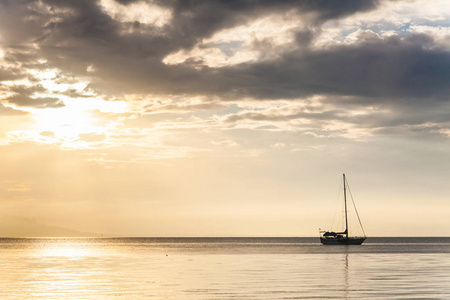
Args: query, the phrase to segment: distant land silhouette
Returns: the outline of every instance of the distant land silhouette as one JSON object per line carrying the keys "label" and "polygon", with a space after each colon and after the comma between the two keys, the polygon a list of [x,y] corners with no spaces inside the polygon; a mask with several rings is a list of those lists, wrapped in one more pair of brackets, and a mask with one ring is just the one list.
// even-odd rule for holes
{"label": "distant land silhouette", "polygon": [[31,218],[16,216],[4,215],[0,215],[0,237],[97,237],[102,235],[98,233],[83,232],[68,228],[48,225]]}

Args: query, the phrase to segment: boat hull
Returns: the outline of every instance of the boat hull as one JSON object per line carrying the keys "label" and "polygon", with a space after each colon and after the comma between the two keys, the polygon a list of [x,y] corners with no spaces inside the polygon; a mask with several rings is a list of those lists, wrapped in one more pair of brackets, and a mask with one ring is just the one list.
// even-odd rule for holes
{"label": "boat hull", "polygon": [[364,237],[358,237],[354,238],[348,238],[336,239],[320,238],[321,243],[324,245],[360,245],[364,242],[366,238]]}

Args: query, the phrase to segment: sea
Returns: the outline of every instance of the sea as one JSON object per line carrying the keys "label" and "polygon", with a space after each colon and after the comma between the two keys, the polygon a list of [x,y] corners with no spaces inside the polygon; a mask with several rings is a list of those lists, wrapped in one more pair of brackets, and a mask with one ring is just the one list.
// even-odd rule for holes
{"label": "sea", "polygon": [[450,299],[450,237],[414,237],[396,238],[369,237],[363,245],[323,246],[317,238],[18,238],[0,238],[0,299],[256,299]]}

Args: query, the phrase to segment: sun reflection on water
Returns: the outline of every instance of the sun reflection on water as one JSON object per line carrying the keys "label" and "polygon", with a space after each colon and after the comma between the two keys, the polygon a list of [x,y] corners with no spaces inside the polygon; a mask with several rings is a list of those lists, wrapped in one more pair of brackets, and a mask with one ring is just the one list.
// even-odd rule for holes
{"label": "sun reflection on water", "polygon": [[93,249],[85,248],[74,247],[68,246],[64,246],[66,247],[46,248],[42,249],[40,253],[38,255],[42,257],[57,257],[72,258],[72,259],[76,258],[80,258],[88,256],[91,256],[95,254],[95,252]]}

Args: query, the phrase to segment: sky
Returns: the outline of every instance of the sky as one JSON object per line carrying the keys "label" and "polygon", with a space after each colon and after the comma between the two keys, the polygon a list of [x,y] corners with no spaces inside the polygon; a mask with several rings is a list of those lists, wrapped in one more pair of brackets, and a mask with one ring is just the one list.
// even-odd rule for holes
{"label": "sky", "polygon": [[346,173],[367,236],[448,236],[450,208],[450,2],[446,0],[307,0],[287,1],[253,0],[231,1],[158,0],[150,1],[118,0],[0,0],[0,236],[82,235],[97,234],[124,236],[318,236],[318,229],[328,226],[341,185],[342,174]]}

